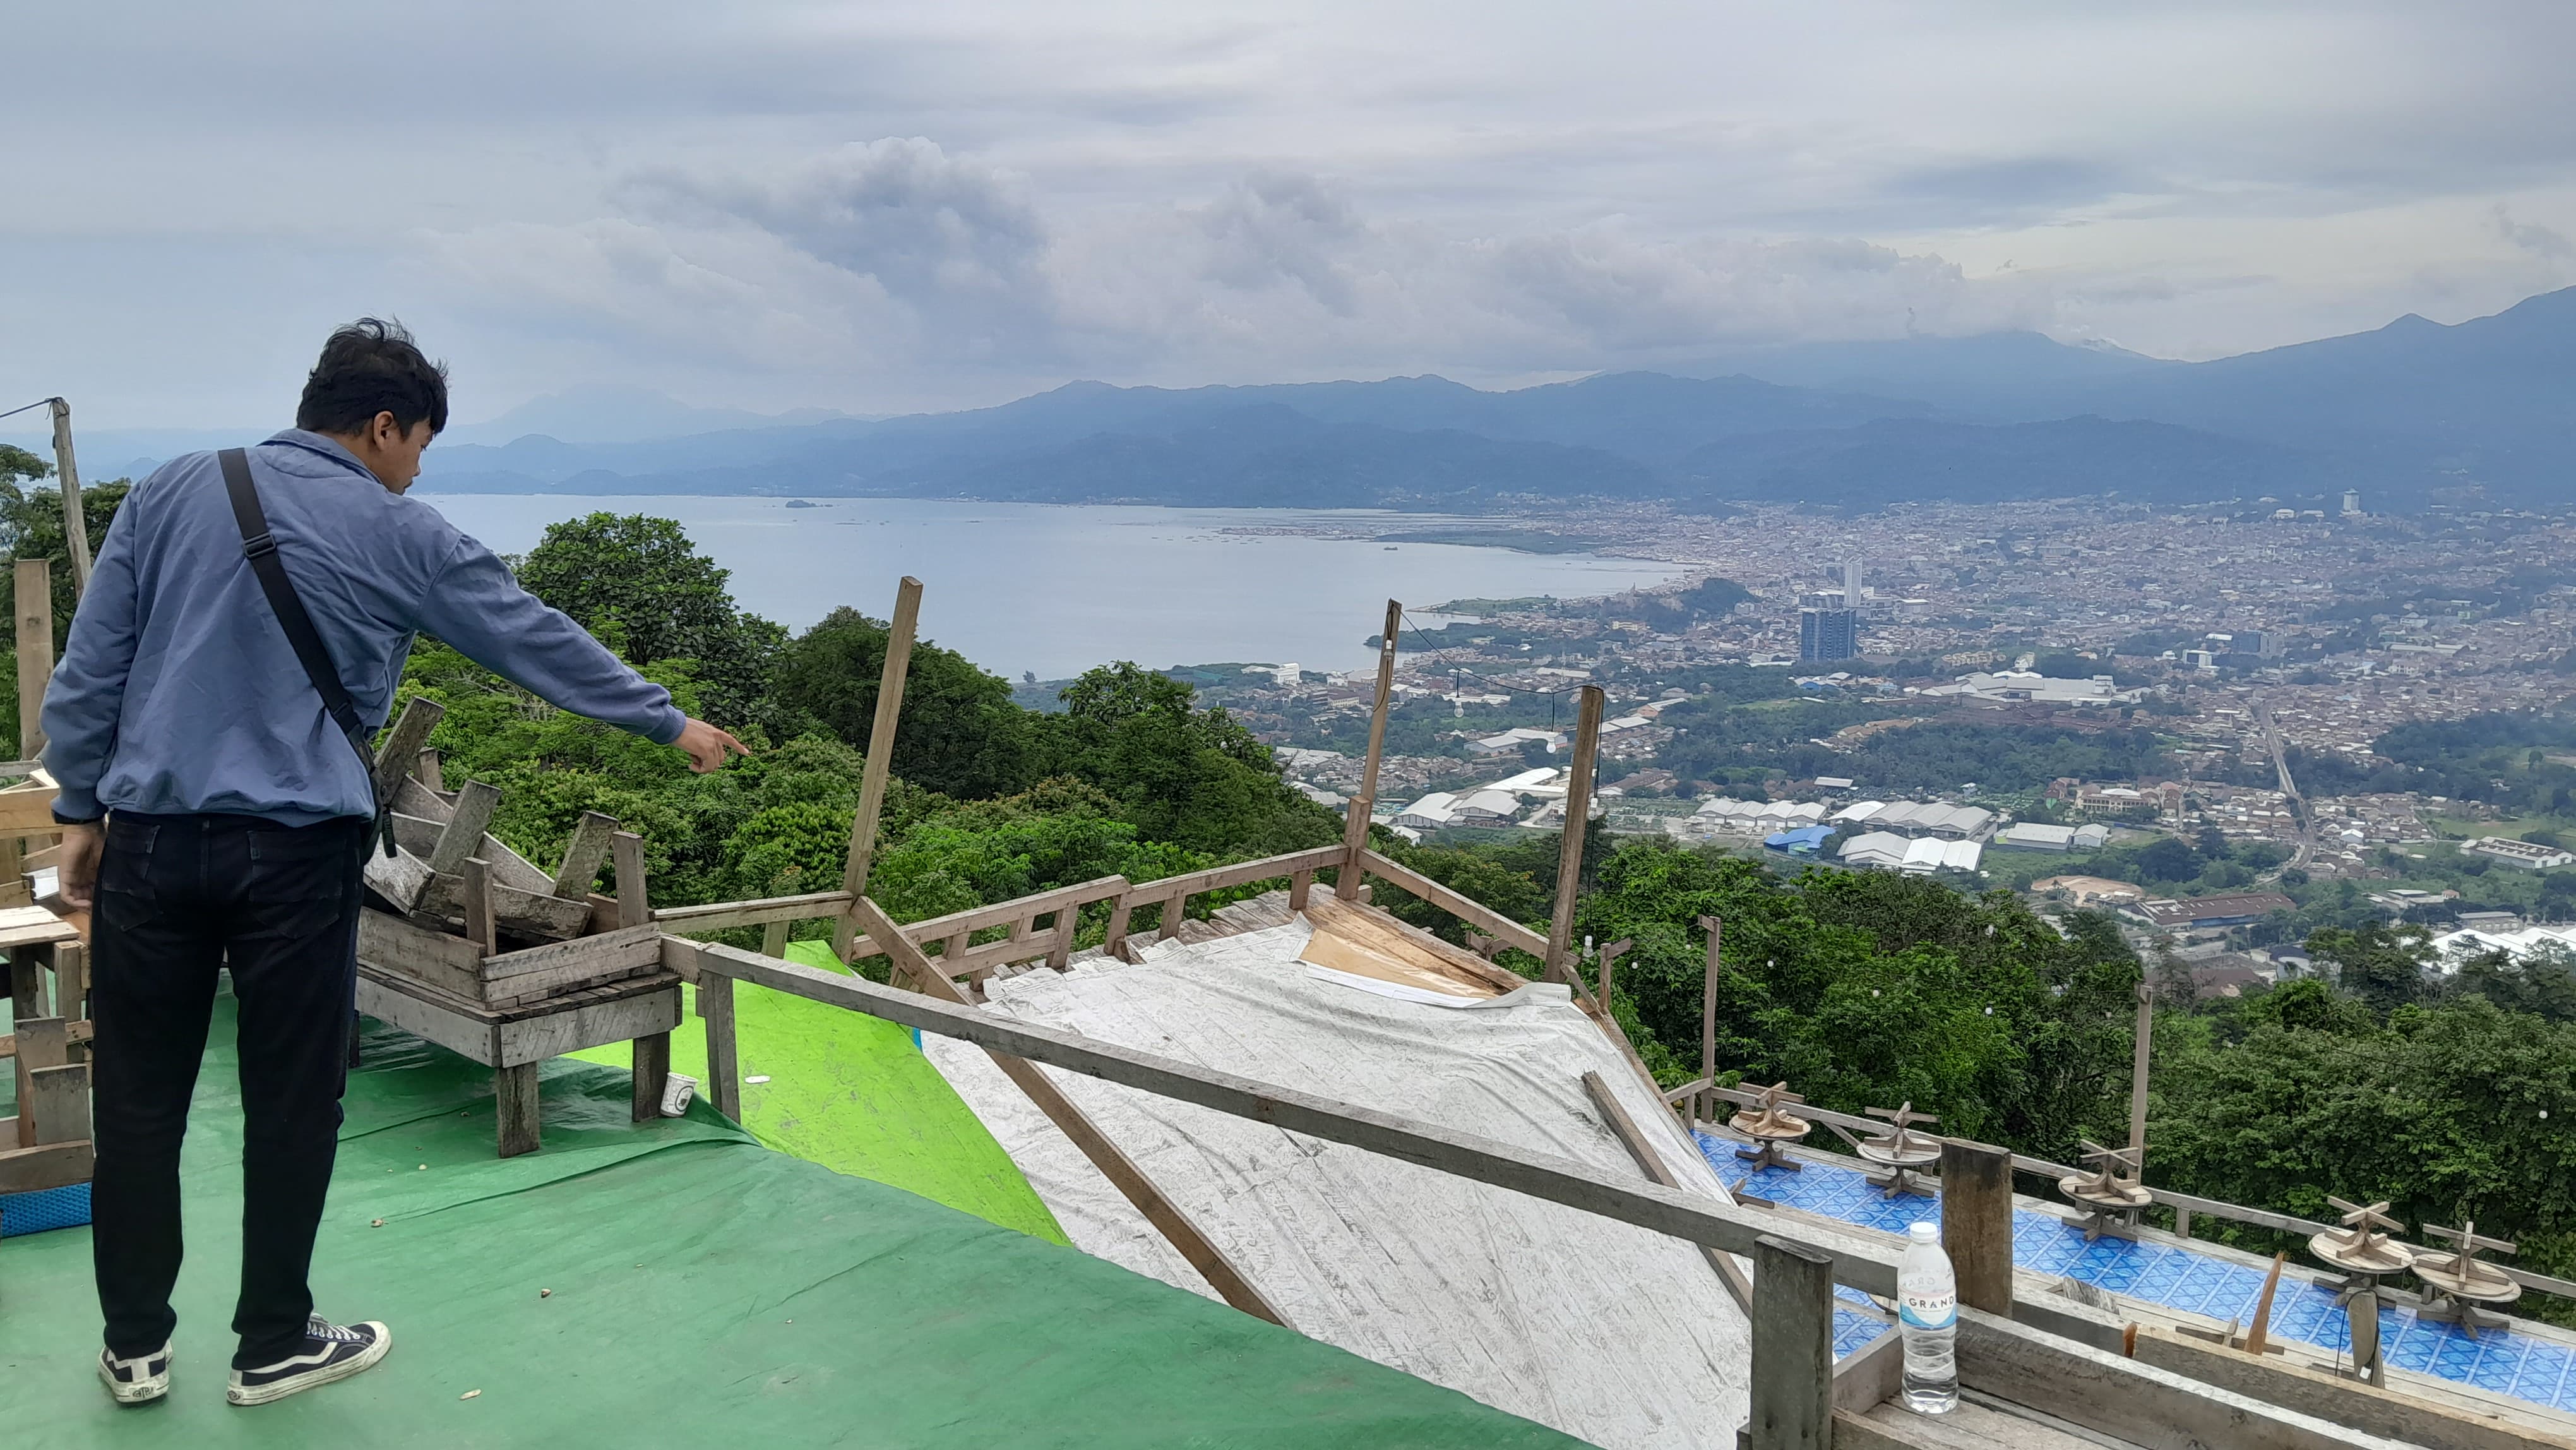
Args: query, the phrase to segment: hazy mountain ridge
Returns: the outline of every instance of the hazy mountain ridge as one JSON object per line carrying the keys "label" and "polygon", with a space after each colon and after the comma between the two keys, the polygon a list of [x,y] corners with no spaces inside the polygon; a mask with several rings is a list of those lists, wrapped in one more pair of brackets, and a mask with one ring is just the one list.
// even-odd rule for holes
{"label": "hazy mountain ridge", "polygon": [[574,445],[547,438],[433,450],[424,487],[453,492],[886,494],[1209,505],[1419,506],[1567,497],[1796,500],[1864,507],[1909,498],[2007,499],[2108,493],[2163,503],[2368,490],[2376,507],[2418,505],[2438,489],[2481,486],[2495,504],[2559,502],[2576,458],[2576,288],[2450,327],[2409,316],[2378,330],[2204,363],[2176,363],[2018,334],[1808,346],[1729,355],[1721,363],[1773,376],[1625,372],[1494,393],[1430,376],[1373,381],[1164,389],[1075,383],[991,409],[698,434],[654,443]]}

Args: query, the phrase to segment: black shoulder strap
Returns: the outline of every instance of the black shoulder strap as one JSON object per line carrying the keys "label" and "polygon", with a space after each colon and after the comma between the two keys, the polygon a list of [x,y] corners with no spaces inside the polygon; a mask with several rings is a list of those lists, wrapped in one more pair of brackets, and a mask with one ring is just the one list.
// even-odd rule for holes
{"label": "black shoulder strap", "polygon": [[[243,542],[244,555],[302,667],[333,720],[359,756],[374,793],[376,763],[368,731],[306,609],[282,565],[242,449],[221,449],[217,456]],[[377,813],[379,827],[386,825],[380,799]]]}

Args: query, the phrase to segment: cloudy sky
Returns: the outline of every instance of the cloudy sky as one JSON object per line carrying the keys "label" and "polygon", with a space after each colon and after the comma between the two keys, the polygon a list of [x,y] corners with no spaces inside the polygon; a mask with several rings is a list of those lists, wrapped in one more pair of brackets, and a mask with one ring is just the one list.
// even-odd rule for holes
{"label": "cloudy sky", "polygon": [[361,312],[398,313],[454,365],[459,417],[471,421],[578,383],[652,386],[696,404],[882,412],[994,402],[1074,377],[1173,384],[1439,372],[1486,385],[1680,361],[1734,344],[2023,328],[2195,359],[2376,326],[2409,310],[2452,322],[2576,280],[2576,5],[2537,3],[1673,3],[836,3],[478,0],[394,7],[329,0],[87,1],[12,10],[0,94],[9,199],[0,208],[0,407],[60,391],[97,426],[229,426],[277,418],[328,325]]}

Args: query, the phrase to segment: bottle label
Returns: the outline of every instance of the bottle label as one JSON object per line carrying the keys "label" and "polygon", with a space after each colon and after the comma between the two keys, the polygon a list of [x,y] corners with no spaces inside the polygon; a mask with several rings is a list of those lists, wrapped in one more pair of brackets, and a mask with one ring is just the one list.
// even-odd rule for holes
{"label": "bottle label", "polygon": [[1956,1317],[1956,1294],[1952,1292],[1936,1295],[1913,1293],[1901,1293],[1899,1307],[1900,1322],[1907,1326],[1920,1329],[1938,1330],[1952,1327]]}

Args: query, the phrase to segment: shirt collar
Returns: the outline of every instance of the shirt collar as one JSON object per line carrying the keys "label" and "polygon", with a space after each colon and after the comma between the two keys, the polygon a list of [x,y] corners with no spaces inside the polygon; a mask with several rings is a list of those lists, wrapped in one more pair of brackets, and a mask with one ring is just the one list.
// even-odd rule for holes
{"label": "shirt collar", "polygon": [[374,476],[356,456],[343,445],[321,434],[298,428],[282,430],[264,441],[268,445],[282,445],[300,448],[346,467],[372,480]]}

